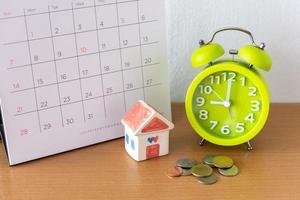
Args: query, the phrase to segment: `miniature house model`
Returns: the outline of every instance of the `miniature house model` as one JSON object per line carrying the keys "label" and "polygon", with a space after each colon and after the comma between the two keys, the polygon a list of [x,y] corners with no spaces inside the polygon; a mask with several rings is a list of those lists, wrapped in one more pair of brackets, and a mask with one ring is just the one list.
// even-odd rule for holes
{"label": "miniature house model", "polygon": [[173,129],[174,125],[156,110],[144,102],[139,100],[128,113],[123,117],[122,122],[125,127],[125,146],[126,150],[131,157],[136,160],[140,161],[168,154],[169,150],[169,130]]}

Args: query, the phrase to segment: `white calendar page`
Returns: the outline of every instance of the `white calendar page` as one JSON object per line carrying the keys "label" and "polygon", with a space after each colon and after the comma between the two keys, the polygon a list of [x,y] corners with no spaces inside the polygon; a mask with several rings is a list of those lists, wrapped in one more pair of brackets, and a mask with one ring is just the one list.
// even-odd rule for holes
{"label": "white calendar page", "polygon": [[60,0],[0,0],[0,88],[1,106],[5,130],[5,141],[8,153],[9,161],[11,165],[116,138],[123,136],[123,127],[120,120],[136,101],[142,99],[149,103],[170,117],[170,101],[166,55],[165,22],[165,0],[88,0],[82,1]]}

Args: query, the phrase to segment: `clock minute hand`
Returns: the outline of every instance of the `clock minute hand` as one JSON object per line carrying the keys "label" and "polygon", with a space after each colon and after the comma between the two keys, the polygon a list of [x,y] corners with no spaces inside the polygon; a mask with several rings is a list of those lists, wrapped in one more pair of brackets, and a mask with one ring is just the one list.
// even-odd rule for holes
{"label": "clock minute hand", "polygon": [[225,102],[230,103],[230,97],[232,84],[232,80],[230,78],[228,81],[227,90]]}

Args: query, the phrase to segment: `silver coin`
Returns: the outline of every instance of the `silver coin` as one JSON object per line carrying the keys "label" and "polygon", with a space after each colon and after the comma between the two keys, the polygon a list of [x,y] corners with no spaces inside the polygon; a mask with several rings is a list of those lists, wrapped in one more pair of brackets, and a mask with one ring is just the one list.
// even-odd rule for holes
{"label": "silver coin", "polygon": [[211,167],[215,167],[213,163],[213,158],[216,156],[214,155],[207,155],[203,158],[203,162]]}
{"label": "silver coin", "polygon": [[235,165],[234,164],[231,168],[227,169],[222,169],[218,168],[219,173],[224,176],[230,177],[238,175],[239,171],[238,167]]}
{"label": "silver coin", "polygon": [[192,170],[190,169],[186,169],[182,168],[182,176],[188,176],[192,175]]}
{"label": "silver coin", "polygon": [[193,167],[193,166],[197,164],[197,161],[196,161],[192,159],[179,159],[181,160],[177,160],[176,163],[177,166],[182,168],[189,169]]}
{"label": "silver coin", "polygon": [[202,177],[198,177],[197,179],[199,183],[206,185],[210,185],[215,183],[219,180],[218,179],[215,175],[210,175],[212,176]]}

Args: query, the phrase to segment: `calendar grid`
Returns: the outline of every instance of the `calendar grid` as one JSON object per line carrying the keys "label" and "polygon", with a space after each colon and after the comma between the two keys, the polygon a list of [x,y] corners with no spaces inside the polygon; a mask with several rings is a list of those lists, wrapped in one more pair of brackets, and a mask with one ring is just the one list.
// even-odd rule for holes
{"label": "calendar grid", "polygon": [[[129,46],[120,48],[116,48],[107,50],[94,52],[90,53],[85,53],[87,54],[73,56],[62,58],[56,58],[56,61],[65,60],[72,58],[82,57],[90,55],[93,55],[101,53],[109,52],[119,50],[131,48],[135,47],[139,47],[141,45],[133,45]],[[9,69],[14,69],[19,68],[26,67],[30,66],[30,63],[22,65],[20,65],[6,68]],[[160,42],[158,41],[154,41],[156,42],[151,42],[142,44],[141,46],[146,46],[150,45],[157,44]],[[32,64],[34,65],[46,63],[52,62],[55,60],[46,60],[48,61],[36,62]],[[30,39],[29,42],[31,41]],[[74,35],[73,33],[72,35]]]}
{"label": "calendar grid", "polygon": [[[35,86],[35,88],[42,88],[45,87],[54,85],[59,84],[66,83],[79,80],[79,78],[75,78],[77,79],[72,79],[64,81],[63,81],[56,83],[47,84],[39,86]],[[120,72],[123,70],[115,70],[117,71],[102,73],[103,74],[98,74],[90,76],[88,76],[81,78],[82,80],[91,78],[96,77],[101,77],[103,75],[111,74],[113,73]],[[151,66],[160,65],[160,63],[154,63],[152,64],[144,65],[133,67],[129,69],[125,69],[122,71],[129,71],[137,69],[143,67],[147,67]],[[11,91],[11,93],[16,93],[28,90],[30,90],[34,89],[34,87],[29,87],[31,88],[27,88],[19,90]]]}
{"label": "calendar grid", "polygon": [[[28,49],[30,60],[29,58],[30,62],[31,73],[32,77],[33,85],[35,85],[34,83],[34,78],[33,67],[31,53],[30,43],[28,33],[28,28],[26,16],[25,9],[24,11],[24,18],[26,33]],[[37,95],[35,86],[33,88],[35,99],[36,110],[38,110],[38,106]],[[40,133],[42,131],[41,128],[41,126],[40,115],[38,111],[37,114],[39,126]]]}
{"label": "calendar grid", "polygon": [[[20,116],[25,115],[31,113],[47,110],[59,107],[62,105],[57,105],[55,106],[49,107],[41,109],[34,110],[18,114],[15,114],[15,116]],[[123,91],[119,92],[117,92],[107,95],[103,95],[87,99],[83,100],[83,102],[88,101],[95,99],[104,98],[108,96],[119,94],[121,94],[125,92]],[[141,87],[132,89],[126,90],[127,92],[132,91],[138,90],[146,88],[154,87],[162,85],[162,83],[158,83],[156,84],[155,84],[148,86]],[[69,103],[63,104],[64,106],[66,105],[70,105],[82,102],[81,99],[80,101],[76,101]]]}
{"label": "calendar grid", "polygon": [[[31,39],[28,40],[30,41],[36,41],[40,40],[47,39],[55,38],[63,36],[74,35],[74,33],[63,33],[65,34],[54,35],[46,37],[37,38]],[[118,26],[110,26],[112,27],[99,28],[93,29],[82,31],[77,31],[78,35],[80,33],[85,33],[95,31],[99,31],[108,29],[117,28],[118,28]],[[148,20],[150,21],[145,21],[136,23],[132,23],[124,25],[120,25],[119,27],[126,27],[128,26],[144,24],[157,22],[159,20]],[[20,43],[24,43],[28,41],[27,40],[23,40],[21,41],[17,41],[4,43],[3,45],[11,45]],[[51,13],[53,13],[53,11],[48,11]],[[142,0],[138,0],[140,1]]]}
{"label": "calendar grid", "polygon": [[[53,84],[56,84],[59,98],[59,105],[61,117],[62,126],[64,127],[63,115],[62,110],[61,98],[61,94],[60,92],[58,79],[57,66],[57,61],[55,59],[55,54],[54,41],[53,37],[51,38],[53,54],[54,58],[54,62],[56,78],[56,83]],[[50,9],[48,5],[48,11],[49,21],[51,32],[51,37],[53,34],[52,27],[51,16]]]}
{"label": "calendar grid", "polygon": [[72,4],[72,9],[73,25],[74,31],[75,41],[76,53],[77,65],[79,77],[80,92],[81,96],[81,101],[83,113],[84,121],[86,121],[85,110],[83,101],[82,86],[82,82],[80,73],[79,58],[78,48],[77,35],[75,25],[75,18],[74,13],[73,2]]}
{"label": "calendar grid", "polygon": [[[144,59],[152,58],[146,56],[146,52],[144,56],[143,47],[159,45],[160,41],[155,36],[152,40],[148,40],[148,36],[142,35],[141,25],[154,23],[160,21],[157,19],[145,18],[140,12],[140,3],[144,0],[134,0],[105,4],[100,6],[112,5],[109,7],[115,9],[116,23],[100,28],[98,18],[99,12],[97,9],[96,0],[94,0],[93,6],[77,7],[71,2],[71,9],[67,9],[52,11],[48,5],[48,12],[30,14],[26,14],[26,9],[23,10],[25,19],[29,16],[46,14],[49,21],[50,29],[48,35],[45,34],[29,35],[30,31],[26,21],[26,40],[15,41],[3,43],[5,46],[21,44],[26,42],[29,49],[29,63],[7,67],[8,70],[12,70],[29,67],[32,75],[33,87],[23,88],[10,91],[11,94],[32,90],[34,91],[36,109],[32,108],[13,114],[17,117],[31,113],[37,112],[40,132],[46,129],[42,128],[46,123],[41,111],[50,110],[54,108],[60,108],[54,112],[60,113],[62,127],[67,126],[65,111],[65,106],[80,103],[84,122],[89,119],[88,115],[90,111],[86,111],[86,102],[96,99],[101,99],[101,107],[103,104],[103,110],[104,118],[107,118],[106,97],[120,94],[119,103],[123,104],[124,110],[128,109],[127,101],[128,95],[140,95],[139,99],[146,100],[145,88],[155,87],[163,84],[160,80],[152,82],[153,76],[145,78],[145,68],[162,64],[153,60],[147,63]],[[53,13],[63,12],[64,10],[70,13],[70,21],[73,27],[67,31],[63,32],[54,33],[52,22],[52,17],[56,17]],[[39,64],[47,64],[54,66],[55,79],[41,84],[35,82],[36,79],[34,70]],[[98,56],[100,72],[89,75],[81,75],[81,69],[80,58],[93,55]],[[95,26],[88,26],[85,29],[77,28],[78,23],[77,18],[79,15],[74,11],[86,8],[93,8],[95,19]],[[77,73],[76,77],[67,78],[67,80],[59,79],[58,61],[67,61],[74,58]],[[74,38],[74,54],[66,54],[61,57],[57,56],[58,50],[55,42],[55,38],[60,38],[65,36],[71,36],[68,38]],[[110,71],[104,71],[102,63],[102,53],[117,52],[120,62],[120,66]],[[70,101],[66,102],[63,100],[64,96],[61,90],[62,84],[69,83],[74,86],[72,82],[79,82],[80,95]],[[89,51],[83,52],[79,49],[80,45],[79,34],[91,33],[96,32],[96,39],[97,45]],[[49,55],[40,59],[40,55],[35,53],[33,55],[30,49],[34,42],[42,42],[47,40],[51,46],[51,54],[53,54],[53,59]],[[102,48],[100,40],[102,40],[101,30],[115,30],[118,45],[113,45],[108,48]],[[89,78],[99,78],[99,84],[101,84],[102,95],[95,94],[88,89],[83,91],[82,81],[88,82]],[[110,85],[105,88],[104,83],[103,76],[116,73],[121,76],[119,86],[108,91]],[[139,52],[138,61],[134,61],[132,66],[125,68],[123,58],[127,48],[129,53],[134,49]],[[58,97],[57,101],[51,102],[45,106],[39,106],[40,103],[48,103],[47,97],[43,97],[39,89],[44,87],[43,91],[52,91],[56,85]],[[122,12],[123,6],[118,6],[121,4],[130,3],[131,7],[134,11],[129,21],[124,22],[122,17],[119,12],[124,15]],[[130,37],[125,39],[123,34],[124,30],[132,30],[131,28],[127,29],[126,27],[134,27],[134,42],[132,43]],[[139,78],[142,80],[136,82],[128,78],[136,73],[141,74]],[[86,91],[91,92],[93,95],[86,97],[84,95]],[[129,93],[136,90],[138,92]],[[7,19],[2,17],[0,20]],[[126,83],[125,80],[125,71],[126,73]],[[42,102],[40,98],[44,98]]]}

